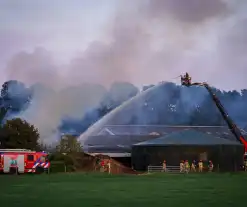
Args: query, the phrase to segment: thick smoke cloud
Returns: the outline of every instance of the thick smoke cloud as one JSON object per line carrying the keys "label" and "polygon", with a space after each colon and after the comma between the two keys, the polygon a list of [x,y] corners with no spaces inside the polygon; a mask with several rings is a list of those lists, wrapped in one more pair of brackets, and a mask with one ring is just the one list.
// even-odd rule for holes
{"label": "thick smoke cloud", "polygon": [[18,54],[14,55],[7,65],[6,72],[7,70],[8,78],[11,79],[16,79],[21,81],[29,85],[37,83],[42,83],[49,86],[56,86],[57,84],[61,84],[61,73],[59,73],[59,68],[53,63],[51,55],[48,51],[42,48],[35,48],[35,50],[31,53],[25,52],[25,51],[17,53]]}
{"label": "thick smoke cloud", "polygon": [[179,0],[156,0],[152,1],[149,1],[149,6],[147,10],[150,15],[154,17],[170,17],[178,21],[186,23],[195,24],[200,24],[205,22],[203,21],[207,21],[210,19],[220,17],[220,16],[228,14],[230,10],[229,9],[226,3],[220,0],[210,0],[206,1],[202,0],[189,0],[185,1]]}
{"label": "thick smoke cloud", "polygon": [[[132,82],[138,85],[153,83],[164,80],[169,81],[181,73],[187,71],[191,72],[196,79],[208,81],[217,87],[228,89],[236,88],[240,89],[246,86],[243,78],[246,72],[243,70],[245,63],[246,21],[246,16],[244,9],[247,5],[244,1],[233,2],[225,0],[190,0],[186,1],[178,0],[164,0],[142,1],[138,0],[131,4],[125,1],[120,1],[114,18],[105,27],[106,38],[91,43],[83,52],[72,59],[69,64],[62,66],[54,63],[48,51],[44,49],[37,49],[31,54],[22,52],[14,57],[6,70],[7,78],[12,79],[16,78],[26,82],[40,82],[63,86],[87,81],[105,85],[115,81],[125,81]],[[236,81],[228,82],[233,74]],[[27,66],[28,57],[30,60]]]}
{"label": "thick smoke cloud", "polygon": [[24,119],[29,121],[39,128],[40,133],[44,141],[55,140],[59,134],[58,128],[61,123],[63,118],[68,116],[72,118],[77,119],[81,118],[86,112],[92,108],[97,107],[100,101],[105,94],[105,89],[103,86],[88,84],[83,84],[76,87],[69,87],[56,91],[49,88],[45,88],[41,85],[33,87],[33,98],[29,108],[19,115]]}
{"label": "thick smoke cloud", "polygon": [[194,78],[200,81],[207,81],[211,84],[222,89],[242,88],[247,87],[245,78],[247,76],[245,68],[246,62],[246,47],[247,35],[243,35],[247,32],[247,16],[243,8],[247,8],[246,1],[231,2],[226,0],[154,0],[144,1],[138,0],[130,4],[126,1],[120,1],[115,13],[114,18],[109,21],[105,28],[106,38],[92,42],[86,49],[66,64],[59,64],[53,60],[53,54],[42,46],[31,51],[21,51],[12,57],[3,71],[7,79],[16,79],[30,85],[38,83],[42,83],[47,89],[35,86],[33,102],[29,109],[21,115],[38,126],[45,137],[49,137],[60,124],[62,117],[69,116],[77,118],[84,115],[88,108],[96,106],[105,94],[107,89],[97,86],[93,86],[92,83],[103,84],[106,88],[112,83],[118,81],[124,81],[139,85],[155,83],[162,81],[169,81],[186,71],[190,72]]}

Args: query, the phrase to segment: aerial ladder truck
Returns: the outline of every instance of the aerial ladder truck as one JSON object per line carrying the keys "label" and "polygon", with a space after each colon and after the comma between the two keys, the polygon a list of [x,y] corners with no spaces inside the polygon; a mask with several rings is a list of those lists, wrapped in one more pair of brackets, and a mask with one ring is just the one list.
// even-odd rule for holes
{"label": "aerial ladder truck", "polygon": [[224,108],[222,104],[215,94],[212,90],[210,86],[206,82],[200,83],[197,82],[193,83],[192,82],[191,78],[187,72],[185,75],[180,76],[181,78],[181,85],[188,86],[186,87],[195,86],[200,86],[205,87],[207,91],[208,91],[210,96],[216,105],[221,114],[226,122],[229,128],[237,140],[244,145],[245,152],[244,155],[244,160],[247,160],[247,142],[243,135],[242,135],[241,131],[230,117]]}

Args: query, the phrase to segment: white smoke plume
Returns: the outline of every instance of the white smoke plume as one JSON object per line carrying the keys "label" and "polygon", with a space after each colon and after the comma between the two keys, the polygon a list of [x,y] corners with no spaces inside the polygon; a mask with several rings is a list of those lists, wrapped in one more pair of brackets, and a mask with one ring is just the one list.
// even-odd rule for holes
{"label": "white smoke plume", "polygon": [[235,1],[221,0],[137,0],[132,2],[126,1],[120,1],[115,9],[114,17],[105,24],[103,38],[90,43],[86,49],[73,58],[66,64],[54,61],[53,55],[46,46],[38,43],[39,47],[34,44],[32,52],[24,50],[12,56],[3,72],[5,79],[15,79],[31,84],[41,83],[52,90],[46,90],[42,88],[36,89],[35,97],[32,106],[21,115],[38,126],[43,136],[48,138],[56,129],[64,115],[70,115],[75,117],[82,116],[88,107],[96,105],[105,93],[105,88],[91,85],[92,82],[106,86],[116,81],[127,81],[137,85],[149,84],[161,81],[175,81],[173,78],[187,71],[198,81],[207,81],[211,84],[222,89],[239,89],[247,87],[246,79],[247,75],[246,65],[247,39],[247,14],[243,8],[247,8],[247,2],[243,0]]}

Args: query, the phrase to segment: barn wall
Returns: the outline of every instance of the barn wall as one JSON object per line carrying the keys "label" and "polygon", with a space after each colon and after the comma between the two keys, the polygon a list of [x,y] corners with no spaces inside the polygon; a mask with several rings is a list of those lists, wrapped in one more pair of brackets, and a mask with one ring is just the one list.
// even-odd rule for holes
{"label": "barn wall", "polygon": [[184,145],[182,146],[133,146],[132,151],[132,165],[135,170],[143,170],[141,171],[147,170],[148,165],[160,165],[166,159],[167,165],[178,166],[181,160],[189,160],[190,162],[194,160],[201,160],[205,161],[212,160],[216,168],[219,166],[219,171],[235,171],[239,166],[243,164],[243,159],[244,149],[241,145],[231,146],[224,145],[202,146],[189,146]]}

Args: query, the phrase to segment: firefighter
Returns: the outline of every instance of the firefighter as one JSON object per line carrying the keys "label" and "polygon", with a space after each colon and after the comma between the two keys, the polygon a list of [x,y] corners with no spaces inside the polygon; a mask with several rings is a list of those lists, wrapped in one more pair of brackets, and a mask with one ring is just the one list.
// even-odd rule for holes
{"label": "firefighter", "polygon": [[191,170],[192,172],[196,172],[196,161],[194,159],[191,165]]}
{"label": "firefighter", "polygon": [[186,84],[187,85],[191,85],[191,78],[187,72],[186,72],[183,78],[183,79]]}
{"label": "firefighter", "polygon": [[100,163],[101,167],[101,172],[104,172],[105,170],[105,163],[103,158]]}
{"label": "firefighter", "polygon": [[201,159],[198,163],[198,166],[199,172],[203,172],[203,163]]}
{"label": "firefighter", "polygon": [[191,78],[188,74],[187,72],[188,84],[191,85]]}
{"label": "firefighter", "polygon": [[96,157],[95,164],[95,168],[94,166],[95,171],[99,168],[100,164],[100,158],[98,157]]}
{"label": "firefighter", "polygon": [[190,169],[190,165],[187,159],[184,164],[185,166],[184,165],[185,169],[185,172],[188,173]]}
{"label": "firefighter", "polygon": [[209,171],[210,172],[214,171],[213,170],[214,165],[213,164],[211,160],[209,162],[209,167],[208,165]]}
{"label": "firefighter", "polygon": [[111,160],[109,158],[107,165],[108,169],[108,173],[111,174]]}
{"label": "firefighter", "polygon": [[244,168],[246,172],[247,170],[247,158],[244,162]]}
{"label": "firefighter", "polygon": [[163,172],[166,172],[167,168],[166,161],[165,159],[163,162]]}
{"label": "firefighter", "polygon": [[180,165],[180,173],[184,172],[184,162],[185,161],[181,160]]}

